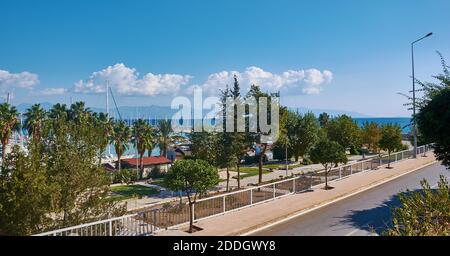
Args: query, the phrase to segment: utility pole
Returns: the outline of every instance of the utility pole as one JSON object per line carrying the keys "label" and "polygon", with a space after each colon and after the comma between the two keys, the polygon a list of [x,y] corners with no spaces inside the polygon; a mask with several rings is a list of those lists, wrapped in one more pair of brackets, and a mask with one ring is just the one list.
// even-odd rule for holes
{"label": "utility pole", "polygon": [[415,74],[414,55],[414,44],[434,34],[432,33],[428,33],[428,34],[421,38],[411,43],[411,47],[412,67],[412,73],[413,91],[412,89],[413,97],[413,140],[414,148],[413,157],[417,159],[417,136],[416,117],[416,98],[415,79]]}

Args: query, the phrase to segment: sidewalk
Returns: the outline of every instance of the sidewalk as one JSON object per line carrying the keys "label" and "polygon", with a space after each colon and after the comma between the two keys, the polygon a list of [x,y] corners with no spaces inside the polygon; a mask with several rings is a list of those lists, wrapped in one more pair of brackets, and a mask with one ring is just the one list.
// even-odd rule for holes
{"label": "sidewalk", "polygon": [[[258,228],[291,216],[299,212],[307,210],[327,203],[337,199],[375,185],[380,184],[384,181],[398,177],[418,168],[436,161],[433,154],[429,153],[427,157],[420,157],[417,159],[409,159],[398,163],[392,164],[393,169],[380,168],[382,169],[368,171],[356,174],[347,178],[329,183],[334,189],[326,191],[322,189],[323,185],[314,188],[315,191],[296,194],[233,212],[203,220],[195,222],[196,226],[203,228],[203,230],[193,233],[194,236],[238,235],[246,233]],[[183,235],[190,235],[182,231],[188,227],[186,225],[178,228],[159,232],[155,235],[166,235],[170,236]]]}

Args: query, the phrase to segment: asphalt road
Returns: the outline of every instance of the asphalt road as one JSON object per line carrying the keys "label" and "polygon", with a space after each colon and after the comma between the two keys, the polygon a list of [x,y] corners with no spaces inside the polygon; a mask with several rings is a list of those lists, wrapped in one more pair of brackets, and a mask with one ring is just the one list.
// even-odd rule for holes
{"label": "asphalt road", "polygon": [[421,189],[420,182],[423,179],[427,179],[432,188],[436,188],[440,175],[444,175],[449,179],[450,175],[450,171],[439,164],[434,164],[371,189],[353,196],[290,220],[268,228],[252,235],[261,236],[364,236],[378,234],[387,228],[390,222],[391,217],[390,208],[399,205],[398,193],[407,191],[405,189],[414,190]]}

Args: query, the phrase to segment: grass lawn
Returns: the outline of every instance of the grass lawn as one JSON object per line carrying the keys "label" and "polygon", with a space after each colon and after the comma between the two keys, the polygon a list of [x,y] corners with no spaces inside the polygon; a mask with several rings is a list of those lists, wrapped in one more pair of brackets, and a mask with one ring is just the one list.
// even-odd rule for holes
{"label": "grass lawn", "polygon": [[150,184],[159,186],[164,187],[164,179],[154,179],[156,180],[152,180],[152,182]]}
{"label": "grass lawn", "polygon": [[[240,177],[241,179],[249,177],[256,176],[260,173],[259,172],[258,168],[248,167],[241,167],[240,170],[241,174]],[[263,174],[269,173],[269,171],[265,169],[263,169]]]}
{"label": "grass lawn", "polygon": [[153,195],[159,193],[159,190],[155,188],[148,187],[140,185],[120,185],[122,186],[117,186],[110,188],[113,193],[111,197],[114,200],[120,201],[132,198],[139,196],[146,196]]}

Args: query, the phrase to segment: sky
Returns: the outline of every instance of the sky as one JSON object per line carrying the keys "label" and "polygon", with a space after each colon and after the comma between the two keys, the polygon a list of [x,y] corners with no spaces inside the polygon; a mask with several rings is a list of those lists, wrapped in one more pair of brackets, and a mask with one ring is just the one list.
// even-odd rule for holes
{"label": "sky", "polygon": [[202,88],[205,96],[214,96],[237,76],[244,92],[252,84],[258,85],[265,91],[280,91],[282,104],[292,107],[354,111],[370,116],[385,117],[409,116],[410,112],[403,105],[406,100],[399,92],[407,93],[411,88],[411,42],[430,32],[435,34],[415,45],[416,75],[420,80],[433,81],[432,76],[442,71],[436,49],[450,60],[450,20],[448,16],[450,0],[377,0],[293,1],[243,0],[140,1],[136,0],[28,0],[0,0],[0,102],[10,91],[12,104],[48,102],[52,103],[84,100],[90,107],[105,107],[106,80],[111,87],[120,106],[132,106],[169,105],[175,96],[191,97],[194,88]]}

